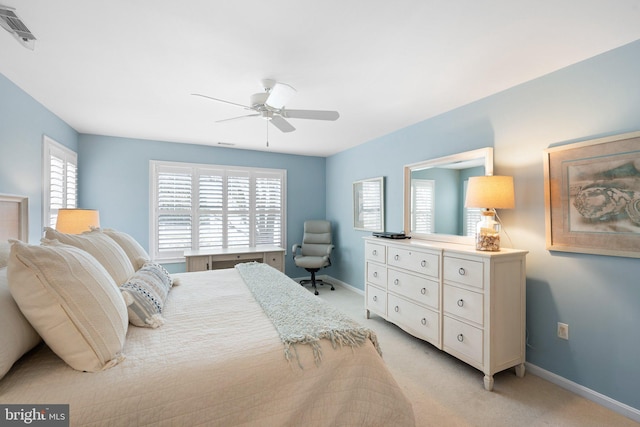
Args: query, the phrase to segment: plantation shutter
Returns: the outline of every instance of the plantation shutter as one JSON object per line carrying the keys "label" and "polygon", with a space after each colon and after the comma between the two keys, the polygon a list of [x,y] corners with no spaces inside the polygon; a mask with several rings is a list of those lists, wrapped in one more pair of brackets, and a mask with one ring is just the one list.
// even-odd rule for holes
{"label": "plantation shutter", "polygon": [[60,144],[45,136],[44,139],[44,169],[43,174],[45,181],[45,188],[43,206],[43,218],[44,226],[55,227],[59,209],[64,208],[77,208],[77,154]]}
{"label": "plantation shutter", "polygon": [[251,205],[250,184],[250,178],[248,172],[244,171],[230,171],[227,180],[227,247],[235,247],[250,246],[251,241],[250,234],[251,227],[250,220]]}
{"label": "plantation shutter", "polygon": [[435,181],[431,180],[413,179],[412,182],[412,214],[413,222],[411,230],[421,233],[433,233],[434,227],[434,211]]}
{"label": "plantation shutter", "polygon": [[272,174],[261,174],[256,177],[255,185],[256,189],[255,216],[255,234],[256,238],[255,243],[256,246],[265,245],[273,245],[282,246],[282,220],[283,216],[282,207],[283,203],[282,180],[280,176],[275,176]]}
{"label": "plantation shutter", "polygon": [[179,260],[187,249],[200,249],[273,245],[284,247],[285,183],[286,171],[278,170],[213,166],[151,161],[152,177],[152,215],[151,246],[154,259]]}
{"label": "plantation shutter", "polygon": [[157,230],[158,254],[168,256],[180,253],[185,249],[190,249],[192,245],[192,180],[191,171],[186,168],[175,168],[171,170],[161,171],[157,174]]}
{"label": "plantation shutter", "polygon": [[383,210],[381,205],[382,201],[380,194],[381,190],[379,181],[365,181],[362,183],[363,199],[362,214],[364,228],[375,230],[382,230],[381,217],[380,212]]}

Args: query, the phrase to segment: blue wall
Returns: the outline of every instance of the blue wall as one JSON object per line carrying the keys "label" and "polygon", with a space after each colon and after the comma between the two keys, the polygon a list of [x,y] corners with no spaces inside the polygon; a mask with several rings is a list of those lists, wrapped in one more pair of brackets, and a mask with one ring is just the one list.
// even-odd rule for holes
{"label": "blue wall", "polygon": [[[78,162],[81,167],[79,174],[80,187],[79,198],[82,207],[100,209],[101,226],[122,230],[132,235],[147,249],[149,245],[149,160],[156,160],[283,169],[287,170],[287,242],[286,272],[293,277],[307,276],[307,272],[294,266],[290,251],[292,245],[301,241],[305,219],[323,219],[325,215],[325,158],[279,154],[264,152],[155,141],[120,138],[82,134],[79,138]],[[172,272],[184,271],[184,263],[167,266]]]}
{"label": "blue wall", "polygon": [[[516,208],[499,212],[513,244],[509,246],[528,250],[527,267],[527,321],[528,337],[527,360],[537,366],[640,410],[640,369],[638,362],[640,349],[640,259],[552,252],[545,250],[545,224],[542,151],[550,146],[640,130],[640,40],[628,45],[417,124],[327,158],[327,218],[339,225],[333,276],[363,290],[364,262],[362,237],[369,233],[353,230],[351,225],[350,186],[352,181],[382,175],[386,177],[386,229],[395,231],[403,229],[403,165],[486,146],[494,147],[495,174],[515,176]],[[560,321],[570,325],[570,341],[559,340],[556,335],[556,324]]]}
{"label": "blue wall", "polygon": [[75,151],[78,150],[78,133],[0,73],[0,193],[29,196],[29,241],[37,243],[42,236],[42,184],[43,134]]}

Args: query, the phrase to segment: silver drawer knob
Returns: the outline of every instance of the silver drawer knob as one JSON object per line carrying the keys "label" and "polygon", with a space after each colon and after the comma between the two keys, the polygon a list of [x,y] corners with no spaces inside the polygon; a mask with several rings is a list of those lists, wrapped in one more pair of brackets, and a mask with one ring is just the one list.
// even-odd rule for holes
{"label": "silver drawer knob", "polygon": [[422,260],[421,262],[421,266],[423,267],[427,267],[428,263],[427,264],[426,260]]}
{"label": "silver drawer knob", "polygon": [[458,271],[459,275],[463,275],[462,276],[466,275],[466,270],[464,268],[460,267]]}
{"label": "silver drawer knob", "polygon": [[459,334],[457,337],[457,339],[459,342],[463,342],[464,338],[463,334]]}
{"label": "silver drawer knob", "polygon": [[422,295],[426,295],[427,293],[427,292],[426,288],[422,288],[421,291],[420,291]]}
{"label": "silver drawer knob", "polygon": [[378,272],[376,271],[372,274],[374,275],[372,276],[377,278],[378,276]]}
{"label": "silver drawer knob", "polygon": [[397,253],[394,257],[394,258],[397,262],[399,260],[399,256]]}
{"label": "silver drawer knob", "polygon": [[399,306],[395,306],[394,310],[396,311],[394,312],[399,312]]}
{"label": "silver drawer knob", "polygon": [[372,252],[373,255],[376,256],[377,256],[377,250],[374,249]]}
{"label": "silver drawer knob", "polygon": [[396,278],[393,283],[395,284],[393,285],[399,285],[399,279]]}
{"label": "silver drawer knob", "polygon": [[464,303],[463,299],[459,299],[457,302],[457,304],[459,307],[463,307]]}
{"label": "silver drawer knob", "polygon": [[372,298],[374,302],[377,302],[378,298],[377,300],[377,296],[373,296],[373,298]]}
{"label": "silver drawer knob", "polygon": [[426,326],[428,322],[427,322],[426,318],[422,318],[421,321],[422,325]]}

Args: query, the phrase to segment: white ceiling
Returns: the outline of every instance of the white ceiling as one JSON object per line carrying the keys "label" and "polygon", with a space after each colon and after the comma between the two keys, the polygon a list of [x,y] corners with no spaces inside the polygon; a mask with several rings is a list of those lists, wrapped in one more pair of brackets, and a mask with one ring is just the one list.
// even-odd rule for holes
{"label": "white ceiling", "polygon": [[[84,133],[212,145],[222,142],[235,143],[237,148],[310,155],[327,156],[625,44],[640,39],[640,0],[547,0],[525,1],[503,0],[233,0],[121,0],[99,1],[73,0],[0,0],[2,4],[13,7],[37,39],[34,52],[25,48],[0,28],[0,72],[79,132]],[[293,85],[298,92],[287,108],[337,110],[341,116],[336,122],[290,119],[297,130],[286,135],[271,125],[269,132],[270,147],[266,147],[266,122],[258,117],[216,124],[217,120],[248,114],[242,108],[189,95],[196,92],[246,105],[252,93],[261,92],[260,79],[271,78]]]}

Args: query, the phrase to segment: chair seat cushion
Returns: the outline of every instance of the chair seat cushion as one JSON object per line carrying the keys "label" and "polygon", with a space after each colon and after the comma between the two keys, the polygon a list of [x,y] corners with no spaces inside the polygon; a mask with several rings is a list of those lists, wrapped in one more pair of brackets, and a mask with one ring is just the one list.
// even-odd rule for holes
{"label": "chair seat cushion", "polygon": [[322,268],[329,265],[328,257],[324,256],[296,256],[294,260],[295,260],[295,264],[299,267],[304,268]]}

